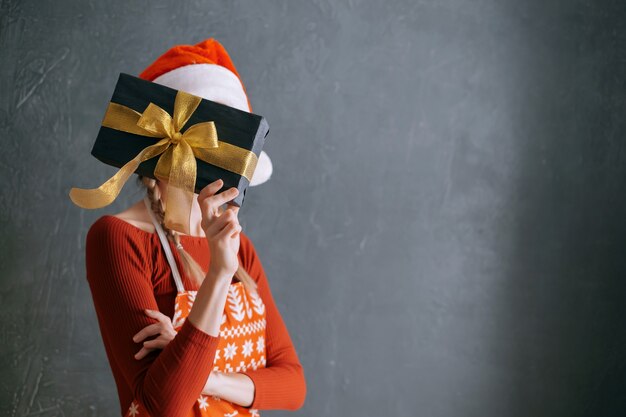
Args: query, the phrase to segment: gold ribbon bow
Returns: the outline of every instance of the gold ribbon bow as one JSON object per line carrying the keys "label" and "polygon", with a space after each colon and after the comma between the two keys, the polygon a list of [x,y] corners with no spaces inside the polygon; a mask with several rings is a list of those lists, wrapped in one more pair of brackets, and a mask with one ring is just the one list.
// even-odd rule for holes
{"label": "gold ribbon bow", "polygon": [[164,223],[166,227],[189,235],[189,223],[197,171],[196,158],[245,177],[250,181],[257,165],[257,156],[252,152],[218,139],[214,121],[193,124],[181,134],[180,130],[186,123],[201,102],[201,98],[183,91],[177,91],[172,117],[160,107],[150,102],[143,114],[123,105],[110,102],[101,125],[125,132],[161,139],[154,144],[146,147],[114,175],[99,187],[94,189],[71,188],[69,195],[74,204],[82,208],[93,209],[104,207],[113,202],[130,176],[142,162],[160,154],[154,173],[155,177],[166,183],[166,206]]}

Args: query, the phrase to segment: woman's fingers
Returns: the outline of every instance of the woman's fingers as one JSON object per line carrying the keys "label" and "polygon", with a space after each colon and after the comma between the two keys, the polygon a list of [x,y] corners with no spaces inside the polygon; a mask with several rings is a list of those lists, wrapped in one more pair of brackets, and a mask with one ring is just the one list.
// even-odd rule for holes
{"label": "woman's fingers", "polygon": [[198,201],[200,202],[207,197],[214,194],[221,188],[223,184],[223,180],[219,179],[209,184],[202,189],[198,196]]}
{"label": "woman's fingers", "polygon": [[201,191],[198,196],[197,200],[200,207],[203,213],[203,219],[208,218],[210,219],[218,215],[218,207],[211,203],[211,198],[223,185],[223,180],[219,179],[204,187]]}
{"label": "woman's fingers", "polygon": [[[204,187],[200,192],[197,199],[200,204],[204,201],[208,199],[214,199],[218,196],[224,196],[219,199],[227,198],[217,205],[223,204],[233,198],[238,194],[238,190],[234,187],[232,187],[216,195],[215,193],[223,186],[223,179],[219,179]],[[232,195],[234,192],[234,195],[229,198],[228,195]],[[221,200],[215,200],[219,202]],[[235,194],[235,190],[237,190]]]}
{"label": "woman's fingers", "polygon": [[226,225],[231,223],[235,225],[239,224],[236,213],[231,210],[225,210],[219,217],[209,224],[205,231],[206,237],[210,238],[214,236],[222,230]]}
{"label": "woman's fingers", "polygon": [[147,337],[162,333],[166,329],[170,326],[171,328],[171,319],[159,311],[147,309],[144,309],[145,314],[158,320],[158,322],[149,325],[145,327],[133,336],[133,341],[137,343],[143,340]]}
{"label": "woman's fingers", "polygon": [[142,347],[135,355],[135,359],[141,359],[151,351],[157,349],[164,349],[175,336],[176,332],[172,335],[162,335],[156,339],[144,341]]}
{"label": "woman's fingers", "polygon": [[236,198],[239,193],[238,189],[234,187],[225,190],[218,194],[214,194],[223,186],[223,180],[219,179],[203,188],[198,196],[198,202],[200,206],[202,214],[202,220],[201,225],[208,239],[215,239],[219,232],[223,236],[229,236],[234,234],[234,238],[237,232],[241,230],[237,216],[239,211],[239,207],[233,204],[229,204],[225,210],[222,210],[222,206]]}
{"label": "woman's fingers", "polygon": [[155,350],[153,349],[149,349],[145,347],[143,347],[134,355],[137,360],[139,360],[146,356],[150,351]]}
{"label": "woman's fingers", "polygon": [[160,323],[167,324],[171,322],[170,318],[159,311],[157,310],[146,309],[145,312],[148,316],[152,317],[158,320]]}
{"label": "woman's fingers", "polygon": [[169,342],[170,341],[163,338],[157,338],[157,339],[145,341],[143,344],[144,347],[150,349],[163,349]]}
{"label": "woman's fingers", "polygon": [[220,206],[232,200],[236,197],[238,196],[239,192],[238,188],[232,187],[227,190],[219,194],[218,195],[217,203],[219,207]]}
{"label": "woman's fingers", "polygon": [[153,323],[145,327],[133,336],[133,341],[138,343],[150,336],[160,334],[157,338],[150,340],[144,341],[141,349],[135,354],[135,358],[139,360],[143,358],[151,351],[157,349],[163,349],[171,340],[175,336],[176,332],[173,328],[170,318],[157,310],[144,309],[145,314],[158,320],[158,323]]}
{"label": "woman's fingers", "polygon": [[218,194],[214,194],[223,186],[223,181],[220,179],[208,185],[202,189],[198,196],[198,202],[201,208],[209,218],[219,215],[219,207],[225,203],[233,199],[238,195],[239,191],[234,187],[229,188]]}
{"label": "woman's fingers", "polygon": [[237,233],[241,232],[242,228],[240,224],[239,225],[238,213],[240,209],[240,207],[232,204],[227,204],[227,210],[229,210],[235,213],[235,216],[236,224],[238,227],[231,236],[231,237],[235,237]]}
{"label": "woman's fingers", "polygon": [[219,239],[225,239],[241,231],[241,226],[238,224],[234,224],[236,223],[229,222],[224,228],[217,233],[216,238]]}
{"label": "woman's fingers", "polygon": [[133,341],[137,343],[143,340],[147,337],[152,336],[156,334],[160,334],[162,325],[160,321],[159,323],[154,323],[149,325],[145,327],[133,336]]}
{"label": "woman's fingers", "polygon": [[151,340],[143,342],[142,348],[134,355],[137,360],[139,360],[146,356],[150,352],[157,349],[164,349],[170,341],[158,338],[158,339]]}
{"label": "woman's fingers", "polygon": [[206,197],[203,201],[198,200],[201,207],[205,207],[210,210],[214,213],[218,212],[220,206],[229,201],[235,198],[239,193],[238,188],[232,187],[218,194],[213,195]]}

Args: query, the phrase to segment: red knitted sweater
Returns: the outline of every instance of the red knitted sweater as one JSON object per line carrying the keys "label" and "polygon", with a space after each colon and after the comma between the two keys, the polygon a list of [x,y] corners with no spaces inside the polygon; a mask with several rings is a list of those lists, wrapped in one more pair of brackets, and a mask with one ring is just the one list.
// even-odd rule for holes
{"label": "red knitted sweater", "polygon": [[[186,320],[175,338],[162,350],[153,350],[141,360],[133,358],[143,345],[132,340],[133,335],[155,321],[144,313],[144,308],[158,310],[169,317],[173,316],[176,286],[157,234],[147,232],[113,215],[104,215],[93,223],[86,236],[86,272],[105,349],[117,387],[122,416],[134,398],[153,406],[155,415],[186,415],[200,394],[211,371],[219,338],[207,334]],[[305,401],[306,388],[303,370],[287,329],[273,299],[265,273],[251,240],[242,232],[240,240],[239,261],[257,283],[259,294],[266,306],[266,367],[242,372],[251,378],[255,387],[255,396],[250,408],[298,410]],[[206,238],[183,235],[181,241],[186,250],[206,272],[211,259]],[[183,274],[183,286],[188,290],[199,289]],[[170,242],[176,262],[182,272],[182,265],[174,245]]]}

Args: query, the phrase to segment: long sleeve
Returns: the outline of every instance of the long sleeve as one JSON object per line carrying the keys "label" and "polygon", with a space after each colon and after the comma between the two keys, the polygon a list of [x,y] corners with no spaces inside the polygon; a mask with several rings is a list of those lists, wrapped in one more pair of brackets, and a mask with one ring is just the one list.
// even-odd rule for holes
{"label": "long sleeve", "polygon": [[274,301],[267,278],[260,260],[250,239],[242,233],[241,244],[241,251],[243,249],[244,267],[256,282],[259,294],[265,305],[266,311],[266,368],[250,369],[241,372],[251,378],[255,386],[255,393],[253,401],[249,407],[259,409],[276,409],[297,410],[304,404],[306,393],[306,385],[303,368],[300,362],[286,326]]}
{"label": "long sleeve", "polygon": [[[145,241],[141,235],[134,234],[125,227],[118,227],[119,223],[104,222],[100,220],[95,222],[89,230],[86,240],[86,272],[104,344],[110,363],[120,370],[127,385],[137,400],[141,401],[151,416],[183,417],[187,416],[201,392],[213,365],[214,356],[220,338],[207,334],[186,320],[175,338],[162,350],[154,350],[139,361],[133,355],[141,349],[142,342],[136,343],[131,339],[139,330],[157,321],[144,314],[144,308],[159,310],[154,296],[151,278],[151,259],[146,252]],[[121,404],[122,408],[129,405]]]}

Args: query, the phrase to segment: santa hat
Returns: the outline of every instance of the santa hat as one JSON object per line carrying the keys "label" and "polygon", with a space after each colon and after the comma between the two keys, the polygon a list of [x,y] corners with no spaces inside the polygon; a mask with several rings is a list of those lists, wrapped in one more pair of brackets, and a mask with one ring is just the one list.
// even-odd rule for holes
{"label": "santa hat", "polygon": [[[181,90],[200,97],[227,105],[244,111],[251,112],[251,105],[240,77],[226,50],[217,40],[211,38],[194,45],[175,45],[158,58],[141,73],[139,77],[177,90]],[[271,176],[273,169],[271,160],[265,151],[261,151],[256,167],[249,185],[254,186],[266,182]]]}

